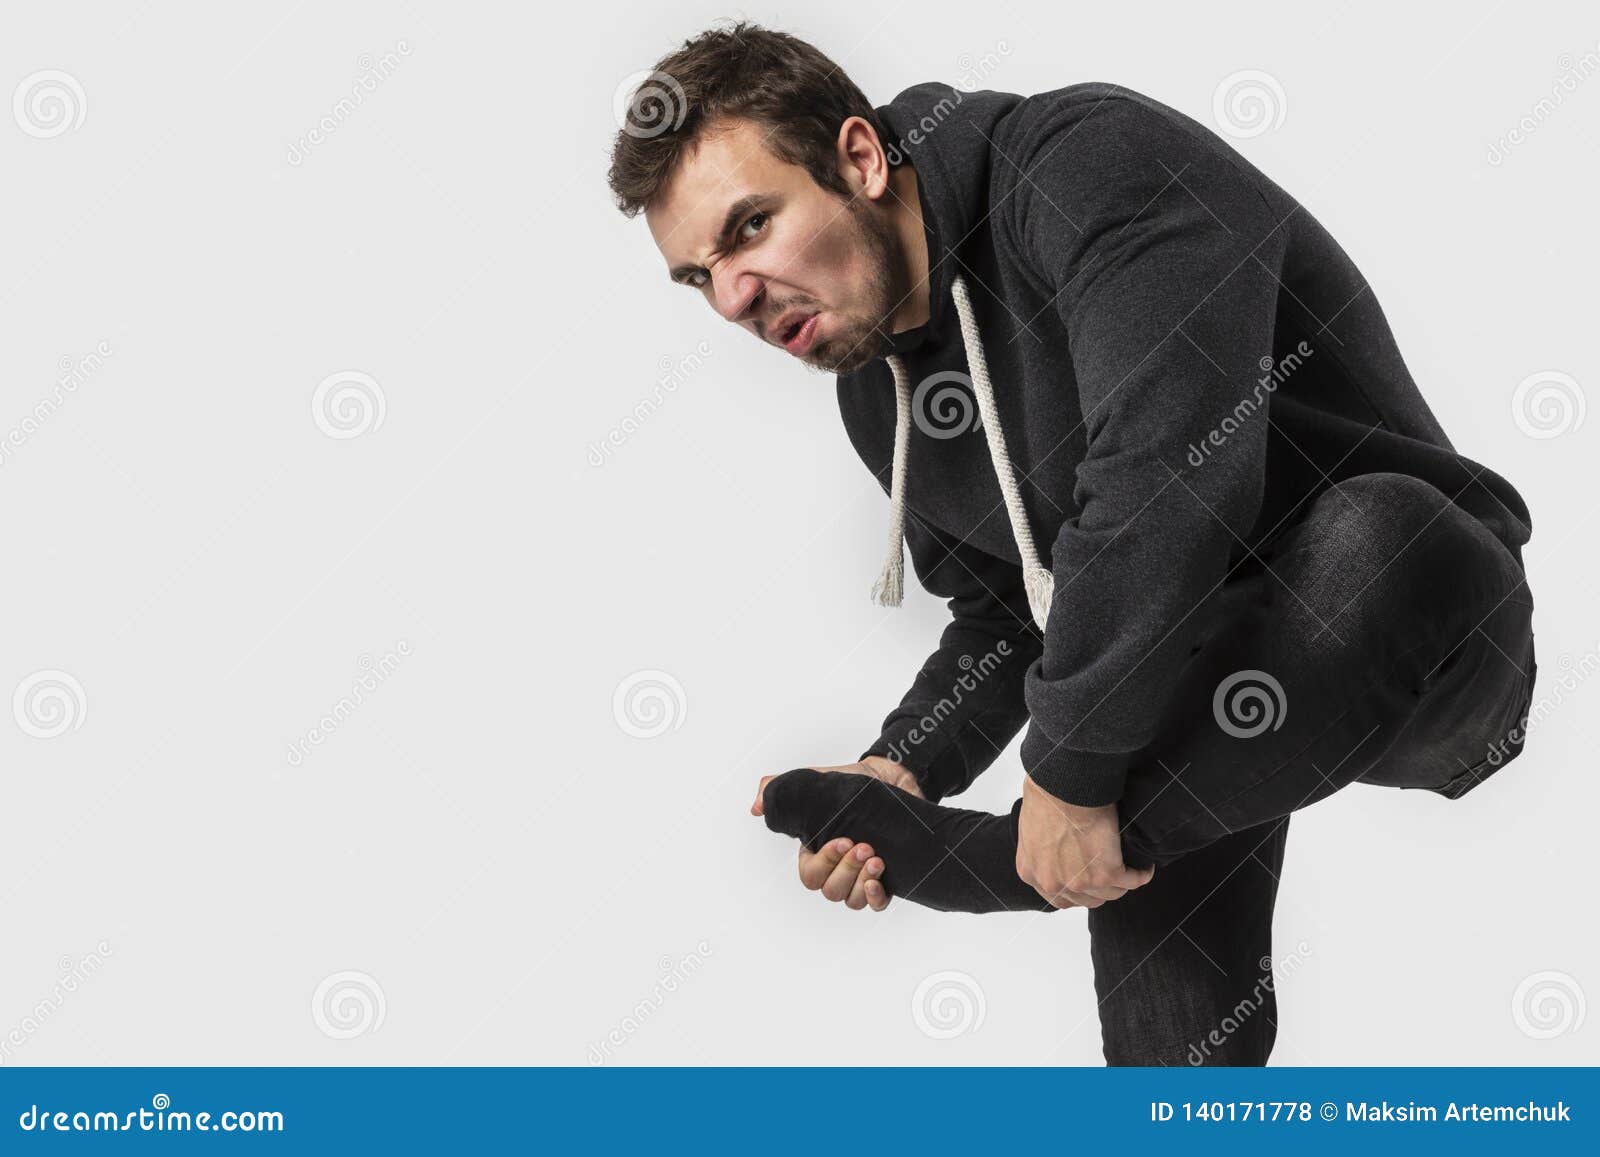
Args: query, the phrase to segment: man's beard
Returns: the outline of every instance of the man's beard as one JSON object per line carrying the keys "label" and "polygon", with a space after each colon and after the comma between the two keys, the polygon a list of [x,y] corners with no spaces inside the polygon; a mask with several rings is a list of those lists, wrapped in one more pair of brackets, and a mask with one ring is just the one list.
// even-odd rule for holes
{"label": "man's beard", "polygon": [[849,374],[888,352],[891,345],[890,321],[899,304],[909,295],[908,277],[899,253],[899,245],[891,225],[867,202],[852,201],[848,204],[857,242],[866,256],[868,271],[861,311],[834,315],[834,332],[800,360],[812,369],[838,374]]}

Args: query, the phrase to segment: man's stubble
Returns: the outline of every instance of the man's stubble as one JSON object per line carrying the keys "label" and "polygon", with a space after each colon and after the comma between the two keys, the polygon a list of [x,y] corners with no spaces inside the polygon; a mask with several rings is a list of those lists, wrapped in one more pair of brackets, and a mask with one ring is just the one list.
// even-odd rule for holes
{"label": "man's stubble", "polygon": [[867,258],[868,271],[861,307],[847,314],[836,314],[835,332],[802,360],[808,367],[819,372],[842,374],[853,372],[888,351],[891,343],[890,321],[897,307],[910,294],[909,275],[893,227],[871,203],[851,200],[847,205],[856,238]]}

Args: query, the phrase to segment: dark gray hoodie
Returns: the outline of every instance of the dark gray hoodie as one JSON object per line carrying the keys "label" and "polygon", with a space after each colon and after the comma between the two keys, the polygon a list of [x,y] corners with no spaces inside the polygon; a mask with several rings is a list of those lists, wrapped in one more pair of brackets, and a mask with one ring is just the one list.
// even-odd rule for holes
{"label": "dark gray hoodie", "polygon": [[[1532,527],[1525,503],[1505,478],[1456,453],[1406,368],[1375,295],[1353,262],[1310,213],[1209,129],[1152,99],[1113,84],[1081,84],[1029,97],[923,83],[879,109],[891,162],[914,165],[929,248],[930,321],[894,338],[894,352],[838,379],[838,402],[851,443],[891,496],[891,549],[878,601],[898,603],[901,530],[921,585],[948,600],[953,621],[869,750],[910,766],[931,800],[965,789],[1027,723],[1020,754],[1028,775],[1058,798],[1088,807],[1118,800],[1132,756],[1151,741],[1182,660],[1191,652],[1208,603],[1238,564],[1305,514],[1317,494],[1341,479],[1382,470],[1425,478],[1482,522],[1519,559]],[[902,470],[893,486],[897,428]]]}

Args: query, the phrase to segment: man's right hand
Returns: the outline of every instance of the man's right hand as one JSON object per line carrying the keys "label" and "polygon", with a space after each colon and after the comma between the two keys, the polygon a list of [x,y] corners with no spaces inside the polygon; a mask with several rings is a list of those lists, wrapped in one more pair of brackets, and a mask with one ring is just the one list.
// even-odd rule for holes
{"label": "man's right hand", "polygon": [[[802,844],[799,850],[799,873],[802,884],[809,890],[820,891],[830,901],[843,901],[852,911],[869,907],[874,911],[882,911],[888,906],[889,898],[881,881],[885,865],[881,859],[874,856],[870,845],[841,837],[830,842],[813,854]],[[910,769],[881,757],[868,756],[861,763],[813,768],[819,772],[835,772],[870,775],[921,798],[923,794]],[[763,815],[763,795],[766,785],[775,776],[764,776],[760,781],[750,814],[757,816]]]}

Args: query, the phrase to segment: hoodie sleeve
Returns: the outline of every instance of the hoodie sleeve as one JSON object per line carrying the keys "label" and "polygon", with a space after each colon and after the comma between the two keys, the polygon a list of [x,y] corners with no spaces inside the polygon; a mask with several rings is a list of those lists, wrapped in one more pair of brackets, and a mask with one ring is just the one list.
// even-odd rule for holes
{"label": "hoodie sleeve", "polygon": [[927,659],[901,703],[885,718],[879,738],[862,754],[887,757],[911,769],[929,801],[961,792],[989,767],[1028,720],[1023,690],[1026,671],[1044,646],[1031,620],[1019,568],[932,528],[908,512],[905,532],[913,567],[925,590],[947,598],[952,619],[942,633],[938,649]]}
{"label": "hoodie sleeve", "polygon": [[1022,263],[1050,296],[1066,330],[1088,447],[1074,486],[1078,514],[1061,527],[1049,559],[1056,587],[1042,654],[1025,675],[1025,698],[1032,720],[1020,751],[1033,781],[1061,800],[1100,807],[1120,799],[1133,755],[1150,742],[1199,629],[1202,608],[1226,578],[1231,551],[1251,529],[1261,508],[1268,423],[1264,409],[1239,417],[1271,361],[1283,233],[1253,183],[1214,144],[1142,105],[1117,97],[1088,108],[1056,110],[1035,125],[1014,154],[1014,200],[1009,217]]}

